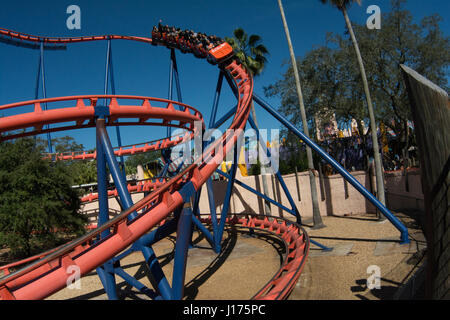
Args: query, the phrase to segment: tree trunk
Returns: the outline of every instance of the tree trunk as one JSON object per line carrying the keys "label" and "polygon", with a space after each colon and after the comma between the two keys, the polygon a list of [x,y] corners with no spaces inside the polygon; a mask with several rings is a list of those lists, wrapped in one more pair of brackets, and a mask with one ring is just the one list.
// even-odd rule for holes
{"label": "tree trunk", "polygon": [[[269,195],[267,183],[265,166],[262,163],[260,173],[262,179],[263,191],[264,195],[269,198]],[[268,200],[264,199],[264,214],[267,215],[271,215],[271,210],[270,203]],[[253,100],[252,99],[251,106],[252,117],[254,121],[257,128],[259,128],[258,122],[257,121],[256,114],[253,102]]]}
{"label": "tree trunk", "polygon": [[[296,83],[296,86],[300,109],[302,121],[304,134],[309,138],[309,133],[305,109],[303,99],[300,81],[298,72],[297,65],[291,40],[285,16],[281,0],[278,0],[278,2],[285,31],[291,58],[292,66]],[[310,184],[312,205],[313,211],[313,218],[314,228],[321,228],[325,227],[322,221],[319,208],[315,175],[314,174],[314,166],[311,148],[307,146],[306,148],[309,171]]]}
{"label": "tree trunk", "polygon": [[[360,69],[362,79],[365,93],[371,126],[371,133],[373,145],[375,166],[376,174],[377,192],[378,200],[385,206],[385,192],[382,166],[377,135],[377,128],[372,103],[365,70],[363,62],[358,45],[354,32],[345,7],[341,9],[344,16],[355,50]],[[381,216],[383,221],[385,216]]]}

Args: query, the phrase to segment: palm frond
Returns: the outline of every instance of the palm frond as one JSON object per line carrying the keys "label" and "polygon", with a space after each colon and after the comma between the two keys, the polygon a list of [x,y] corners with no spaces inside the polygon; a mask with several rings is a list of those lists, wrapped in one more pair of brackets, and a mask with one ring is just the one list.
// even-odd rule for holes
{"label": "palm frond", "polygon": [[261,73],[267,61],[266,55],[270,54],[269,53],[266,47],[261,43],[262,39],[259,35],[255,35],[253,34],[249,36],[247,34],[242,28],[238,28],[233,31],[234,37],[232,38],[225,38],[226,41],[232,46],[237,58],[251,71],[253,75],[257,75]]}
{"label": "palm frond", "polygon": [[269,53],[267,49],[264,45],[261,44],[253,48],[254,53],[258,55],[269,55]]}
{"label": "palm frond", "polygon": [[256,46],[262,39],[261,38],[259,35],[253,35],[255,34],[251,35],[250,35],[248,43],[249,46],[252,47]]}
{"label": "palm frond", "polygon": [[245,34],[245,32],[242,28],[239,28],[235,29],[233,33],[236,39],[238,39],[238,40],[243,38]]}
{"label": "palm frond", "polygon": [[325,4],[329,3],[334,6],[338,8],[340,10],[348,8],[351,4],[352,2],[356,2],[359,6],[360,4],[361,6],[362,0],[319,0],[324,4]]}

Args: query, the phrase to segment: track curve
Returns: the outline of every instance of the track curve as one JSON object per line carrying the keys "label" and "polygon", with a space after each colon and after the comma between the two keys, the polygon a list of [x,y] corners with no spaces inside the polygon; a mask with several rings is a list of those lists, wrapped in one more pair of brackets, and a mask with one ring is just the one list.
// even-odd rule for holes
{"label": "track curve", "polygon": [[[180,143],[187,141],[186,137],[181,135],[177,136],[174,136],[167,138],[158,139],[142,143],[125,146],[118,147],[114,148],[114,153],[116,156],[135,155],[133,154],[143,153],[160,150],[173,147]],[[55,153],[47,153],[44,159],[63,160],[85,160],[96,159],[96,153],[87,151],[79,151],[75,152]],[[188,138],[190,141],[193,137],[192,133]]]}
{"label": "track curve", "polygon": [[[203,122],[203,118],[200,112],[194,108],[184,103],[158,98],[124,95],[82,95],[32,100],[0,106],[0,110],[28,107],[33,107],[33,111],[0,118],[0,133],[23,129],[29,129],[29,131],[2,136],[2,140],[8,140],[26,136],[58,131],[95,127],[96,108],[109,107],[108,126],[131,125],[168,126],[187,130],[193,132],[195,128],[195,121]],[[125,105],[119,104],[120,100],[130,100],[139,102],[139,105]],[[51,108],[53,103],[61,103],[71,103],[70,107],[55,107]],[[60,123],[59,127],[44,130],[44,125]],[[168,140],[162,141],[166,143],[165,147],[173,146],[180,142]],[[97,105],[100,99],[108,99],[111,101],[106,105]],[[119,119],[137,119],[139,120],[118,123],[113,121]],[[46,110],[41,109],[43,104],[51,107]],[[156,107],[151,103],[159,103],[164,107]],[[85,100],[89,100],[89,104],[85,105]],[[147,120],[161,120],[160,122]],[[175,106],[179,107],[178,111]]]}

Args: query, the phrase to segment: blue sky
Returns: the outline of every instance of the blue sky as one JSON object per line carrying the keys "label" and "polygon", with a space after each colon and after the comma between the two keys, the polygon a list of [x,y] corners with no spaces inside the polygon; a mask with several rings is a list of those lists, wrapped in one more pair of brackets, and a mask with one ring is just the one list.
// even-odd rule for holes
{"label": "blue sky", "polygon": [[[225,1],[207,0],[142,1],[132,0],[77,0],[29,1],[17,0],[3,3],[0,13],[0,27],[31,34],[50,36],[71,36],[111,34],[149,36],[152,26],[162,19],[163,23],[213,34],[223,37],[230,36],[236,27],[242,27],[250,34],[259,34],[270,53],[269,62],[263,74],[255,79],[255,92],[263,96],[263,87],[273,83],[281,78],[287,67],[284,63],[290,57],[276,0],[229,0]],[[72,95],[102,94],[104,85],[106,41],[69,45],[65,51],[47,51],[45,56],[47,97],[54,97]],[[169,75],[169,50],[140,43],[117,40],[112,42],[116,94],[138,95],[167,98]],[[332,31],[343,34],[345,30],[344,18],[337,10],[322,4],[317,0],[284,0],[283,2],[296,56],[302,56],[316,46],[324,44],[326,33]],[[34,98],[35,85],[39,54],[38,50],[26,49],[0,43],[0,105]],[[217,68],[190,55],[177,54],[183,101],[201,111],[208,122],[218,73]],[[417,22],[425,16],[438,13],[444,18],[440,28],[448,35],[450,27],[447,15],[450,10],[450,2],[445,0],[408,0],[406,6],[412,13]],[[164,128],[144,127],[122,127],[121,131],[123,144],[139,143],[163,137],[166,132]],[[353,5],[349,12],[350,19],[364,24],[368,16],[365,9],[372,4],[380,6],[382,12],[390,9],[388,0],[363,1],[363,6]],[[51,134],[55,136],[71,135],[88,148],[95,146],[95,129],[86,129]],[[66,26],[66,8],[74,3],[81,8],[81,30],[69,30]],[[258,120],[261,128],[280,128],[279,124],[262,110],[257,109]],[[228,89],[224,87],[218,116],[235,102]],[[279,106],[278,98],[266,99],[275,107]],[[112,143],[116,146],[115,129],[110,131]]]}

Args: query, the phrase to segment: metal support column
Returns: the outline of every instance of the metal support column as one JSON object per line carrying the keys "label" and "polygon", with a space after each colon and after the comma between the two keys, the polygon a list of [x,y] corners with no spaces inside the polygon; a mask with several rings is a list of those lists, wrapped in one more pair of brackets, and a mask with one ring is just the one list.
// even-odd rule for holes
{"label": "metal support column", "polygon": [[174,261],[173,276],[172,285],[173,295],[173,299],[180,300],[183,298],[184,292],[185,275],[186,271],[187,254],[189,245],[189,241],[191,236],[192,214],[191,204],[188,202],[185,203],[183,208],[178,219],[178,223],[176,243]]}
{"label": "metal support column", "polygon": [[[216,253],[220,252],[220,247],[216,244],[218,243],[217,238],[219,233],[216,209],[215,204],[215,199],[213,191],[212,180],[210,176],[206,182],[207,191],[211,217],[213,230],[213,249]],[[208,129],[215,128],[216,118],[219,103],[223,80],[224,75],[223,71],[220,71],[217,82],[213,103]],[[202,188],[200,188],[196,193],[194,200],[194,213],[193,217],[198,214],[200,196]],[[204,232],[205,229],[198,226],[200,222],[197,218],[194,223],[205,235],[209,240],[210,234]],[[202,141],[202,152],[207,147],[208,143]]]}
{"label": "metal support column", "polygon": [[[46,94],[45,73],[44,54],[44,45],[42,40],[40,43],[40,66],[42,85],[42,91],[43,99],[47,99]],[[53,150],[52,145],[50,132],[47,132],[48,152],[53,154]],[[44,103],[44,110],[47,110],[47,103]],[[49,129],[49,125],[46,125],[46,128]]]}
{"label": "metal support column", "polygon": [[[122,203],[126,209],[133,205],[132,200],[127,188],[126,181],[124,181],[123,176],[120,171],[109,137],[103,122],[99,126],[99,135],[109,168]],[[152,248],[144,245],[140,239],[133,245],[143,253],[146,262],[148,263],[153,276],[158,284],[158,289],[164,299],[172,299],[172,291],[168,282],[158,262],[155,254]],[[138,215],[135,211],[128,216],[129,220],[133,219]]]}
{"label": "metal support column", "polygon": [[175,83],[177,92],[177,98],[179,102],[182,102],[181,88],[179,78],[178,69],[176,59],[175,50],[173,49],[171,49],[171,59],[173,67],[173,75],[175,79]]}
{"label": "metal support column", "polygon": [[[288,200],[291,206],[292,210],[295,214],[297,220],[296,222],[300,224],[302,224],[301,217],[294,200],[293,199],[278,169],[275,174]],[[266,154],[266,155],[269,159],[271,158],[271,154],[269,150],[267,149],[266,145],[266,141],[263,140],[260,136],[258,129],[251,116],[249,116],[248,121],[253,129],[255,130],[257,138],[259,142]]]}
{"label": "metal support column", "polygon": [[238,158],[237,157],[238,152],[237,149],[237,145],[234,146],[233,153],[233,161],[230,172],[230,179],[228,180],[226,192],[223,204],[221,215],[217,232],[214,233],[214,238],[215,242],[216,252],[220,252],[221,248],[221,243],[227,215],[230,207],[230,203],[233,190],[234,186]]}
{"label": "metal support column", "polygon": [[[112,85],[111,86],[111,92],[114,96],[116,94],[114,78],[113,64],[112,59],[112,51],[111,40],[108,36],[107,43],[106,62],[105,71],[104,92],[105,96],[108,92],[108,84]],[[120,132],[120,127],[116,125],[116,134],[118,146],[119,148],[122,147],[121,137]],[[120,157],[120,167],[124,176],[126,181],[125,164],[123,154]],[[105,99],[104,104],[107,105],[107,99]],[[118,120],[115,121],[118,122]]]}
{"label": "metal support column", "polygon": [[[97,157],[96,155],[98,190],[98,201],[99,205],[98,226],[101,226],[109,220],[108,192],[107,187],[107,175],[106,162],[102,144],[100,138],[99,127],[104,125],[104,118],[96,118],[96,145]],[[110,300],[114,300],[118,299],[116,287],[115,277],[113,271],[113,263],[111,260],[96,269],[96,270],[105,289],[107,295]],[[108,229],[101,233],[99,241],[100,240],[106,237],[111,233]]]}
{"label": "metal support column", "polygon": [[[172,100],[173,92],[173,80],[174,66],[174,62],[172,58],[172,53],[170,57],[169,77],[169,83],[168,96],[168,100]],[[171,136],[171,128],[169,125],[166,130],[166,136],[169,137]]]}

